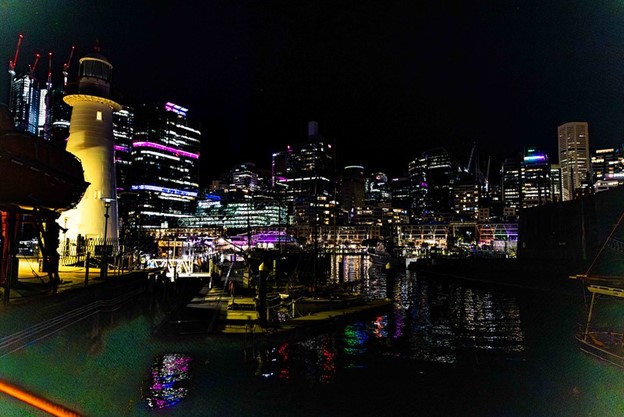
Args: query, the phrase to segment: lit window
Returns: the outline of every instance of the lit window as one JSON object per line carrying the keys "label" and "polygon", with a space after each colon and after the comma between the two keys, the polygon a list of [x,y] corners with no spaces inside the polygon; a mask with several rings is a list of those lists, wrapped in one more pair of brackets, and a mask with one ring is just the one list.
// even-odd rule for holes
{"label": "lit window", "polygon": [[101,111],[97,111],[96,114],[96,120],[101,121],[102,121],[102,113]]}

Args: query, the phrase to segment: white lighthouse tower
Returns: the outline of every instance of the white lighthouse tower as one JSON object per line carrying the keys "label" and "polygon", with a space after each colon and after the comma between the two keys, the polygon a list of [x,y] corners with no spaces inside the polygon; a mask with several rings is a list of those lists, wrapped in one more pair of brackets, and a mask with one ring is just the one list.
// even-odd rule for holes
{"label": "white lighthouse tower", "polygon": [[100,54],[100,48],[97,44],[93,51],[79,60],[79,68],[78,83],[74,91],[64,97],[64,101],[72,107],[69,135],[66,149],[81,160],[83,167],[85,180],[90,184],[80,202],[74,209],[64,212],[59,221],[60,225],[68,229],[65,236],[70,239],[75,239],[80,235],[86,239],[92,239],[96,242],[106,240],[108,245],[118,240],[118,219],[114,157],[113,111],[121,110],[122,106],[110,99],[111,91],[112,66],[106,58]]}

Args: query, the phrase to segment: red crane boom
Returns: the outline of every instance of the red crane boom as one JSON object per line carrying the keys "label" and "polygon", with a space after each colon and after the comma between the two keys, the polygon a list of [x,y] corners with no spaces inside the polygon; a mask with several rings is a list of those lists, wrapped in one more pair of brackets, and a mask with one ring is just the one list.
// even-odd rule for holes
{"label": "red crane boom", "polygon": [[19,53],[23,39],[23,35],[21,33],[18,37],[18,39],[14,57],[12,61],[9,62],[9,72],[13,77],[15,74],[15,70]]}
{"label": "red crane boom", "polygon": [[35,70],[40,58],[40,54],[38,53],[37,52],[35,61],[33,65],[29,65],[30,71],[29,69],[29,74],[31,78],[33,77],[34,73]]}

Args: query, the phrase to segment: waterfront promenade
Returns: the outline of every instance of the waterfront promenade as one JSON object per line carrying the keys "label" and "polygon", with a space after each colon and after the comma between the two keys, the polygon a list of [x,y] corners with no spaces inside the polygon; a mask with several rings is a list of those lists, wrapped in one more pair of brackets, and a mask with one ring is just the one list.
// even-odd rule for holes
{"label": "waterfront promenade", "polygon": [[[158,268],[130,271],[109,271],[106,279],[100,279],[100,268],[90,268],[70,266],[63,266],[59,268],[60,283],[54,295],[46,273],[39,270],[39,262],[33,258],[20,258],[17,284],[10,291],[9,302],[0,306],[0,356],[7,351],[23,345],[33,339],[55,331],[59,328],[103,310],[110,311],[119,307],[141,293],[155,290],[156,276],[161,274],[162,270]],[[372,300],[365,303],[320,311],[291,319],[277,326],[260,326],[254,298],[248,294],[240,293],[235,295],[231,301],[239,305],[251,305],[247,310],[227,310],[228,301],[232,298],[226,292],[217,288],[212,288],[211,294],[221,293],[221,297],[225,300],[221,309],[221,325],[216,333],[227,335],[247,334],[264,335],[272,337],[305,334],[342,321],[348,318],[391,307],[393,301],[389,299]],[[171,308],[181,301],[171,298]],[[185,283],[189,277],[177,278]],[[176,294],[184,299],[188,294]],[[253,319],[241,320],[241,317],[253,317]]]}

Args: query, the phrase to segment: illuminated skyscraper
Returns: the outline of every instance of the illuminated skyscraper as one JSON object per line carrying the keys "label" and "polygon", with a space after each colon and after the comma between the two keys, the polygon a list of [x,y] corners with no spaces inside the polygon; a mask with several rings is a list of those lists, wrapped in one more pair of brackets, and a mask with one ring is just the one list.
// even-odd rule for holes
{"label": "illuminated skyscraper", "polygon": [[520,164],[521,204],[522,208],[528,208],[554,202],[551,193],[551,167],[548,161],[548,156],[544,153],[534,148],[530,148],[525,151],[521,165]]}
{"label": "illuminated skyscraper", "polygon": [[563,202],[574,199],[577,192],[587,180],[587,176],[590,169],[590,161],[589,140],[588,123],[584,122],[568,122],[558,127],[558,142],[559,164],[561,169]]}
{"label": "illuminated skyscraper", "polygon": [[318,123],[311,120],[308,124],[308,142],[300,143],[288,147],[287,151],[274,154],[272,164],[273,185],[277,188],[283,188],[285,197],[293,208],[295,224],[301,224],[330,225],[334,224],[336,202],[335,197],[337,186],[335,182],[335,155],[332,146],[324,141],[318,131]]}
{"label": "illuminated skyscraper", "polygon": [[113,132],[115,144],[114,148],[116,175],[116,183],[118,196],[122,199],[121,195],[130,188],[129,178],[132,160],[131,156],[133,134],[134,132],[134,109],[128,106],[123,106],[123,109],[113,113]]}
{"label": "illuminated skyscraper", "polygon": [[193,125],[187,117],[187,108],[171,103],[164,104],[146,104],[135,108],[134,130],[131,153],[131,162],[128,180],[130,194],[135,195],[129,203],[128,214],[142,227],[158,228],[175,226],[179,219],[191,217],[195,212],[199,186],[199,158],[201,131]]}
{"label": "illuminated skyscraper", "polygon": [[349,212],[355,207],[362,207],[364,204],[365,186],[364,167],[355,165],[352,165],[344,167],[341,180],[341,186],[340,201],[343,209]]}
{"label": "illuminated skyscraper", "polygon": [[110,99],[111,91],[112,66],[96,47],[95,51],[81,58],[77,84],[63,100],[73,108],[68,140],[66,149],[78,157],[82,162],[86,181],[91,183],[77,207],[64,213],[61,224],[65,224],[68,229],[67,238],[76,239],[79,235],[88,239],[103,239],[116,241],[118,237],[118,223],[115,166],[114,168],[113,111],[121,110],[122,106]]}
{"label": "illuminated skyscraper", "polygon": [[24,75],[14,79],[11,86],[11,101],[9,104],[9,108],[14,117],[16,130],[28,132],[34,135],[38,135],[38,131],[40,100],[40,89],[37,80],[29,74]]}
{"label": "illuminated skyscraper", "polygon": [[592,165],[593,178],[597,193],[603,191],[624,185],[624,147],[620,146],[615,148],[597,149],[591,157]]}
{"label": "illuminated skyscraper", "polygon": [[410,162],[408,170],[413,189],[412,216],[416,222],[447,218],[453,210],[453,188],[457,181],[458,173],[457,163],[445,148],[439,147],[423,152],[422,156]]}

